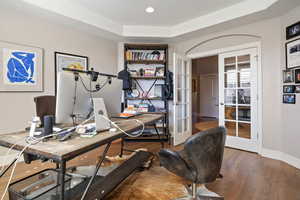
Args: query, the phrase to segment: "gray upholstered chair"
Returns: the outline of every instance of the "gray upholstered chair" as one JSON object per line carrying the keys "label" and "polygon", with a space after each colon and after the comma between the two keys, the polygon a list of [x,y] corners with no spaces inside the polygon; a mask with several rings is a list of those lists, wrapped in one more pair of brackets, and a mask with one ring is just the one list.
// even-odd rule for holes
{"label": "gray upholstered chair", "polygon": [[161,165],[171,172],[191,182],[192,182],[192,188],[188,188],[189,196],[180,198],[181,199],[193,199],[197,200],[224,199],[215,193],[211,192],[205,188],[205,184],[210,183],[216,180],[220,175],[220,171],[222,163],[223,157],[226,134],[226,131],[224,127],[220,127],[200,132],[192,136],[185,142],[183,150],[177,152],[166,149],[162,149],[159,153],[160,161]]}

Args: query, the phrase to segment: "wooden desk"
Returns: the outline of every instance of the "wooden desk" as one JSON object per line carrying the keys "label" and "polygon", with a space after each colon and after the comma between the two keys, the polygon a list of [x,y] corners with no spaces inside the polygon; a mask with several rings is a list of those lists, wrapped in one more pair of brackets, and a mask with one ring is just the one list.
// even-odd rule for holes
{"label": "wooden desk", "polygon": [[[108,150],[112,141],[125,137],[126,135],[120,131],[112,132],[105,131],[107,132],[102,132],[95,136],[91,138],[81,138],[77,136],[64,142],[60,142],[56,140],[49,140],[45,142],[41,142],[35,145],[28,147],[24,152],[29,154],[38,156],[42,159],[48,159],[52,160],[57,163],[57,167],[60,171],[60,186],[61,186],[60,190],[61,192],[60,199],[64,200],[64,179],[66,168],[66,162],[78,156],[94,149],[103,145],[107,144],[107,151],[101,157],[105,157],[106,153]],[[0,146],[10,147],[16,143],[19,143],[13,148],[17,150],[22,150],[27,144],[24,138],[30,134],[25,131],[21,132],[1,135],[0,142]],[[163,118],[163,115],[157,114],[147,114],[141,115],[130,119],[137,119],[141,121],[146,125],[150,125],[154,123]],[[141,128],[141,125],[133,122],[127,122],[129,123],[124,123],[120,126],[124,131],[129,132],[133,132]],[[116,119],[113,121],[122,121],[120,119]],[[111,187],[114,188],[115,186]]]}

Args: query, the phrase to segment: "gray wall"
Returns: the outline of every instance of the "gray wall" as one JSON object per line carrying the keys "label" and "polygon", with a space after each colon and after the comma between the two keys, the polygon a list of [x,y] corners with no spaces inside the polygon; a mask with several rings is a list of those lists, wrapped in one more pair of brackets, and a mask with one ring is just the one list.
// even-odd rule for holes
{"label": "gray wall", "polygon": [[300,101],[295,105],[286,105],[282,104],[282,71],[285,65],[284,47],[285,41],[285,35],[284,31],[286,26],[296,22],[300,20],[300,7],[298,7],[283,16],[262,21],[215,33],[206,35],[199,35],[198,37],[186,41],[173,44],[176,52],[184,53],[186,51],[196,44],[218,36],[236,34],[248,34],[256,37],[244,36],[233,36],[214,40],[199,47],[193,50],[191,53],[199,53],[221,48],[244,44],[251,42],[260,41],[262,45],[262,99],[263,107],[262,114],[263,144],[263,148],[272,150],[281,151],[295,157],[300,158],[300,151],[299,146],[300,136],[298,127],[299,119],[298,114],[300,110]]}
{"label": "gray wall", "polygon": [[[36,96],[49,94],[54,95],[54,51],[58,51],[63,52],[89,56],[90,67],[94,67],[98,71],[106,73],[117,73],[117,49],[118,47],[116,42],[105,39],[71,28],[66,25],[62,25],[42,17],[32,15],[28,13],[23,13],[19,10],[15,11],[11,8],[7,9],[1,5],[0,10],[0,40],[8,41],[16,43],[40,47],[44,49],[44,92],[40,93],[27,92],[23,93],[18,92],[10,93],[0,92],[0,103],[0,134],[13,131],[22,130],[29,125],[29,122],[35,113],[35,108],[33,99]],[[120,81],[115,81],[113,85],[106,88],[101,95],[105,97],[109,111],[114,112],[118,112],[120,107],[120,100],[121,96],[120,89]]]}
{"label": "gray wall", "polygon": [[[300,111],[300,95],[296,93],[296,105],[294,105],[282,104],[282,116],[283,130],[282,134],[283,140],[284,152],[288,154],[293,155],[299,158],[300,158],[300,149],[299,145],[300,137],[300,132],[298,126],[298,125],[300,121],[299,115]],[[285,48],[284,48],[286,41],[285,34],[286,36],[285,29],[286,27],[299,21],[300,21],[300,7],[294,9],[285,15],[281,18],[281,23],[282,27],[281,29],[282,33],[281,50],[281,64],[283,70],[285,67]],[[298,38],[292,38],[291,41],[296,39]]]}

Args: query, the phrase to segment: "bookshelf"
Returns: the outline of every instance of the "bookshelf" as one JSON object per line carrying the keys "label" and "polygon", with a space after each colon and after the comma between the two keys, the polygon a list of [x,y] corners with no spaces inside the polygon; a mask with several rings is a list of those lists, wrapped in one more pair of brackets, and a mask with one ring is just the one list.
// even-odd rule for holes
{"label": "bookshelf", "polygon": [[[167,78],[166,77],[166,73],[168,69],[168,44],[124,44],[124,69],[130,72],[133,85],[134,85],[133,90],[138,90],[138,95],[133,96],[130,92],[124,92],[124,106],[133,105],[138,108],[141,106],[149,105],[148,110],[147,107],[140,110],[139,112],[145,114],[164,114],[164,119],[160,123],[155,125],[156,129],[150,126],[146,126],[145,134],[139,138],[126,138],[125,141],[139,141],[148,142],[146,141],[154,142],[169,141],[169,124],[168,101],[163,95],[164,90],[163,89],[166,85]],[[160,91],[161,86],[161,96],[155,91]],[[157,129],[159,133],[157,138]]]}

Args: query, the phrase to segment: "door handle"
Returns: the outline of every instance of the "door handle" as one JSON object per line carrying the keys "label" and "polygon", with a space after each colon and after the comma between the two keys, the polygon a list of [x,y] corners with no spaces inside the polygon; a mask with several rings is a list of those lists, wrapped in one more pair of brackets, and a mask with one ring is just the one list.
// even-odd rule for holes
{"label": "door handle", "polygon": [[225,103],[220,103],[221,106],[225,105],[223,104]]}

